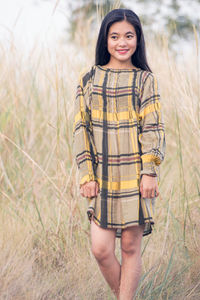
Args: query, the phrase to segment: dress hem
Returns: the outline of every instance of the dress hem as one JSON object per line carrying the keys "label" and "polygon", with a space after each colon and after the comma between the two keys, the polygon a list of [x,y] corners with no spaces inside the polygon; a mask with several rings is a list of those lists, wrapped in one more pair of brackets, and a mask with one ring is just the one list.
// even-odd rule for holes
{"label": "dress hem", "polygon": [[146,225],[144,229],[143,236],[144,236],[148,235],[152,233],[152,228],[154,224],[152,217],[146,218],[145,218],[143,223],[139,223],[141,222],[139,220],[133,221],[123,224],[114,224],[112,225],[108,223],[107,222],[108,226],[102,226],[102,225],[96,216],[95,217],[94,209],[90,207],[87,211],[88,218],[91,225],[91,221],[93,220],[95,224],[104,229],[115,229],[116,231],[116,237],[121,238],[121,236],[122,230],[127,228],[130,227],[138,225]]}

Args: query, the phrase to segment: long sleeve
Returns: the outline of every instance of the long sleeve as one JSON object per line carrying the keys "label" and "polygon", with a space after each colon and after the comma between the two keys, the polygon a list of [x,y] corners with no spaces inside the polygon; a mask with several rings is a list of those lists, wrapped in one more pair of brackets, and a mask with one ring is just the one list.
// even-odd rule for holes
{"label": "long sleeve", "polygon": [[[90,115],[90,107],[86,104],[86,100],[89,96],[88,92],[89,88],[88,89],[88,84],[84,78],[80,78],[79,83],[77,87],[77,91],[74,106],[74,111],[73,134],[73,156],[75,159],[79,170],[80,180],[80,185],[93,180],[96,180],[95,172],[98,162],[98,158],[96,148],[94,142],[92,130],[92,124]],[[84,86],[82,85],[84,81]]]}
{"label": "long sleeve", "polygon": [[141,145],[141,153],[142,165],[141,174],[151,174],[160,177],[160,173],[159,166],[164,159],[166,143],[165,142],[165,134],[163,118],[163,113],[162,115],[160,96],[158,84],[156,77],[152,73],[148,72],[145,78],[143,86],[141,93],[141,98],[139,114],[140,126],[139,141]]}

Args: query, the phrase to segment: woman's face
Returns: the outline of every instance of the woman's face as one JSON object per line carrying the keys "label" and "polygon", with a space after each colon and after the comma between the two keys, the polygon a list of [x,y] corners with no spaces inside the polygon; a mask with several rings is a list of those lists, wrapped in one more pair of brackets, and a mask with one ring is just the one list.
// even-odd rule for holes
{"label": "woman's face", "polygon": [[108,51],[110,54],[110,63],[115,64],[124,63],[128,64],[132,64],[131,60],[131,56],[133,55],[136,50],[137,44],[137,36],[135,30],[135,29],[131,24],[124,20],[124,21],[117,22],[111,25],[109,29],[107,40],[107,47]]}

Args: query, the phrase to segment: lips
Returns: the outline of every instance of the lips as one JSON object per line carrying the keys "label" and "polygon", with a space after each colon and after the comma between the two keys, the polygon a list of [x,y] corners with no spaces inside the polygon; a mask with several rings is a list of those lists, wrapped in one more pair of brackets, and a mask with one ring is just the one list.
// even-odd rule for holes
{"label": "lips", "polygon": [[116,51],[120,54],[125,54],[130,50],[126,49],[121,49]]}

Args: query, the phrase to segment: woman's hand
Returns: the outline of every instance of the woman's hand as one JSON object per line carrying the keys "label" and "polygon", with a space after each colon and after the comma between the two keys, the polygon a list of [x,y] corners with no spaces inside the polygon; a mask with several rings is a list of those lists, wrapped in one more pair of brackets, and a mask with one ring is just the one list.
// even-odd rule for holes
{"label": "woman's hand", "polygon": [[144,174],[142,177],[140,184],[140,191],[143,198],[153,198],[158,196],[159,194],[157,179],[157,177],[155,177]]}
{"label": "woman's hand", "polygon": [[99,186],[98,182],[94,181],[89,181],[91,182],[87,182],[82,185],[81,184],[80,192],[83,197],[86,197],[91,198],[97,196],[97,195],[99,191]]}

